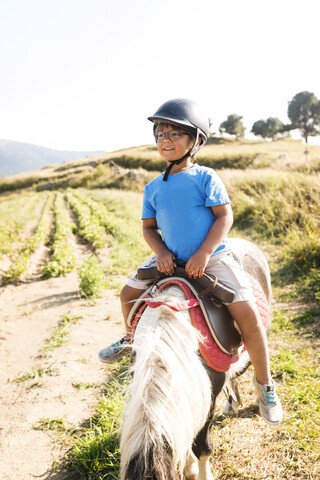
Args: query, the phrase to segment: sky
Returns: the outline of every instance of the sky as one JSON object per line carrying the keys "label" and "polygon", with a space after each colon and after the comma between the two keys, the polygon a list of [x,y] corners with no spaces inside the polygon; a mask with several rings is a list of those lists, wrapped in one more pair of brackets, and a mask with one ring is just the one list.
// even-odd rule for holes
{"label": "sky", "polygon": [[[161,104],[170,99],[181,97],[192,99],[200,103],[213,123],[212,132],[218,132],[219,125],[231,114],[241,115],[248,133],[256,120],[277,117],[284,122],[288,122],[287,113],[288,103],[297,93],[308,90],[320,98],[319,36],[319,0],[107,0],[0,0],[0,138],[38,145],[60,150],[93,151],[101,150],[106,151],[153,143],[152,126],[147,117],[153,114]],[[320,137],[315,137],[315,142],[320,144]]]}

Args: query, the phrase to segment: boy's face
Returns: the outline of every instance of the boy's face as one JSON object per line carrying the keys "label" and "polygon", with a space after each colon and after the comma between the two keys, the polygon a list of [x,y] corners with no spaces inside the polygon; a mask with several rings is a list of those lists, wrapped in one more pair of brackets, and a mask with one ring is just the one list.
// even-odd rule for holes
{"label": "boy's face", "polygon": [[[177,160],[183,157],[188,151],[192,146],[194,141],[188,134],[184,134],[176,141],[170,141],[166,135],[165,139],[161,143],[157,142],[158,151],[161,157],[169,163],[172,161]],[[161,125],[157,131],[158,132],[168,133],[166,132],[180,131],[173,125]]]}

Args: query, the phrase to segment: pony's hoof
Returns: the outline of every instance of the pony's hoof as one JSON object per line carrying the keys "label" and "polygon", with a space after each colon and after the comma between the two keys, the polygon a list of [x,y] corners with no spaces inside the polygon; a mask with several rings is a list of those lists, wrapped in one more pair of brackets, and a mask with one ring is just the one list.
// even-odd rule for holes
{"label": "pony's hoof", "polygon": [[188,456],[183,473],[186,480],[196,480],[198,479],[199,471],[198,460],[192,453]]}
{"label": "pony's hoof", "polygon": [[223,409],[223,414],[226,416],[231,415],[238,414],[238,409],[237,405],[233,400],[232,403],[230,403],[227,401]]}

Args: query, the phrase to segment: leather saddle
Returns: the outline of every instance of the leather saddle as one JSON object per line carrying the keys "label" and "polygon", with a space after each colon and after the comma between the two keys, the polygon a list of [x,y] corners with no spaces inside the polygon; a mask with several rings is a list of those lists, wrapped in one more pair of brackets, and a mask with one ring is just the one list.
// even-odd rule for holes
{"label": "leather saddle", "polygon": [[199,301],[199,305],[213,338],[221,350],[223,352],[235,357],[242,342],[242,338],[236,325],[227,308],[222,302],[231,303],[234,297],[234,293],[231,289],[224,285],[213,275],[204,274],[202,278],[198,279],[189,278],[185,271],[184,267],[177,266],[175,270],[174,274],[169,276],[161,273],[154,267],[143,267],[138,269],[137,274],[139,280],[150,280],[151,285],[145,293],[138,299],[129,315],[129,323],[133,316],[139,309],[144,302],[144,298],[149,295],[158,286],[162,285],[169,280],[177,280],[185,283],[191,290],[195,298]]}

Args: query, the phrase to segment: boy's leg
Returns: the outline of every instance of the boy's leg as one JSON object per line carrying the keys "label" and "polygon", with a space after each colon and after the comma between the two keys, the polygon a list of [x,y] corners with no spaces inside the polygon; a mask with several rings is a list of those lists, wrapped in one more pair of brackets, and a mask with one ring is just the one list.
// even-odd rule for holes
{"label": "boy's leg", "polygon": [[134,288],[128,285],[125,285],[122,290],[120,294],[121,307],[127,336],[130,332],[130,327],[127,322],[128,316],[135,300],[139,298],[142,294],[144,290],[140,289]]}
{"label": "boy's leg", "polygon": [[120,358],[131,351],[131,347],[127,339],[127,337],[130,331],[130,328],[127,323],[127,319],[130,311],[135,300],[142,294],[143,290],[139,289],[133,288],[125,284],[120,294],[121,305],[122,311],[125,327],[126,335],[116,342],[104,348],[98,352],[98,356],[100,361],[104,363],[110,363]]}
{"label": "boy's leg", "polygon": [[270,371],[267,336],[246,275],[242,267],[235,260],[232,255],[222,256],[217,255],[216,258],[212,258],[206,269],[207,273],[214,273],[224,283],[235,291],[236,295],[234,303],[226,305],[232,316],[239,326],[243,339],[255,370],[254,384],[258,395],[261,413],[265,420],[271,425],[278,425],[282,419],[283,414],[280,402],[276,394]]}
{"label": "boy's leg", "polygon": [[269,364],[269,353],[266,332],[260,318],[260,315],[255,303],[251,301],[240,301],[227,305],[228,310],[233,318],[237,323],[239,327],[251,360],[255,370],[257,381],[262,384],[271,384],[272,382]]}
{"label": "boy's leg", "polygon": [[[131,346],[127,340],[127,335],[131,329],[127,324],[127,318],[135,300],[140,297],[150,284],[150,281],[138,280],[137,271],[128,281],[126,285],[123,288],[120,294],[121,307],[125,325],[126,335],[116,342],[107,347],[106,347],[99,351],[98,356],[99,360],[104,363],[110,363],[120,358],[131,350]],[[142,266],[154,267],[156,264],[156,255],[152,255],[148,260],[141,265]]]}
{"label": "boy's leg", "polygon": [[269,425],[276,426],[282,421],[283,416],[283,412],[281,404],[275,390],[275,386],[271,377],[269,361],[269,352],[266,332],[262,323],[258,309],[253,301],[242,301],[227,305],[228,310],[238,325],[251,360],[255,370],[254,384],[258,398],[260,410],[261,414]]}

